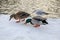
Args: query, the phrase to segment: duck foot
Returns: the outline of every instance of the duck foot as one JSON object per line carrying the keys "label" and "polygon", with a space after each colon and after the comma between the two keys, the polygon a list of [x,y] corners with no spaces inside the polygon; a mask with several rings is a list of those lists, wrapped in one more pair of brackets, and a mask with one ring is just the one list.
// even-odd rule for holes
{"label": "duck foot", "polygon": [[41,26],[39,24],[35,24],[34,27],[36,27],[36,28]]}
{"label": "duck foot", "polygon": [[16,23],[19,23],[20,21],[20,19],[18,19],[17,18]]}

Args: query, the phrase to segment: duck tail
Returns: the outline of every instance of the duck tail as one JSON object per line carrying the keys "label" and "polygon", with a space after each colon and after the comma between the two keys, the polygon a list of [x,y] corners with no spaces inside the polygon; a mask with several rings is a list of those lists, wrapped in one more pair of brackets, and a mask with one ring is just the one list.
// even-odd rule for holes
{"label": "duck tail", "polygon": [[9,21],[13,18],[15,14],[11,14],[13,15],[10,15],[10,17]]}

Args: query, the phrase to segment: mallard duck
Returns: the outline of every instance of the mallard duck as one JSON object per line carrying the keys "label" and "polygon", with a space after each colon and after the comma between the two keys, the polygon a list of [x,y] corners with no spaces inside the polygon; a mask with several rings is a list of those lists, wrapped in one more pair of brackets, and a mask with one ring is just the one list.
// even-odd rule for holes
{"label": "mallard duck", "polygon": [[38,15],[48,15],[49,13],[43,11],[43,10],[38,9],[36,10],[35,10],[32,12]]}
{"label": "mallard duck", "polygon": [[22,21],[26,20],[24,19],[26,18],[30,16],[31,15],[27,13],[22,11],[20,11],[15,14],[10,15],[10,19],[9,19],[10,21],[13,17],[15,20],[19,20],[15,22],[18,22],[16,23],[20,22],[21,19],[23,19]]}
{"label": "mallard duck", "polygon": [[47,19],[40,16],[36,16],[31,19],[27,19],[25,23],[24,24],[30,23],[31,24],[35,26],[33,27],[39,27],[40,25],[40,20],[43,24],[47,24],[49,23],[45,20]]}

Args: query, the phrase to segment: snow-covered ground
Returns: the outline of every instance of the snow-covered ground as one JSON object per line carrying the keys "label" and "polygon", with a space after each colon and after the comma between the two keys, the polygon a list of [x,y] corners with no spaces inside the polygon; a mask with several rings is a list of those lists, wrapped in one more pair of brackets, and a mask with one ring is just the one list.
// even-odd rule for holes
{"label": "snow-covered ground", "polygon": [[50,18],[47,20],[49,24],[45,25],[42,25],[38,28],[36,28],[29,24],[25,25],[21,22],[22,23],[14,23],[16,22],[12,19],[13,20],[9,21],[9,15],[0,15],[0,40],[60,40],[60,19],[52,19]]}

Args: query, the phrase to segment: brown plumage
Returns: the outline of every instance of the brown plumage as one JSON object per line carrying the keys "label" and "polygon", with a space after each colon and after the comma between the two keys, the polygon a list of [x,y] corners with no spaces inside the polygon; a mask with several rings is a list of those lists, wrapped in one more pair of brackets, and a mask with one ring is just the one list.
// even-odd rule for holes
{"label": "brown plumage", "polygon": [[22,18],[24,22],[24,19],[30,16],[31,15],[27,13],[22,11],[20,11],[15,14],[10,15],[10,19],[9,19],[10,21],[13,17],[15,20],[19,20],[18,19],[20,20],[16,22],[20,22],[20,21]]}

